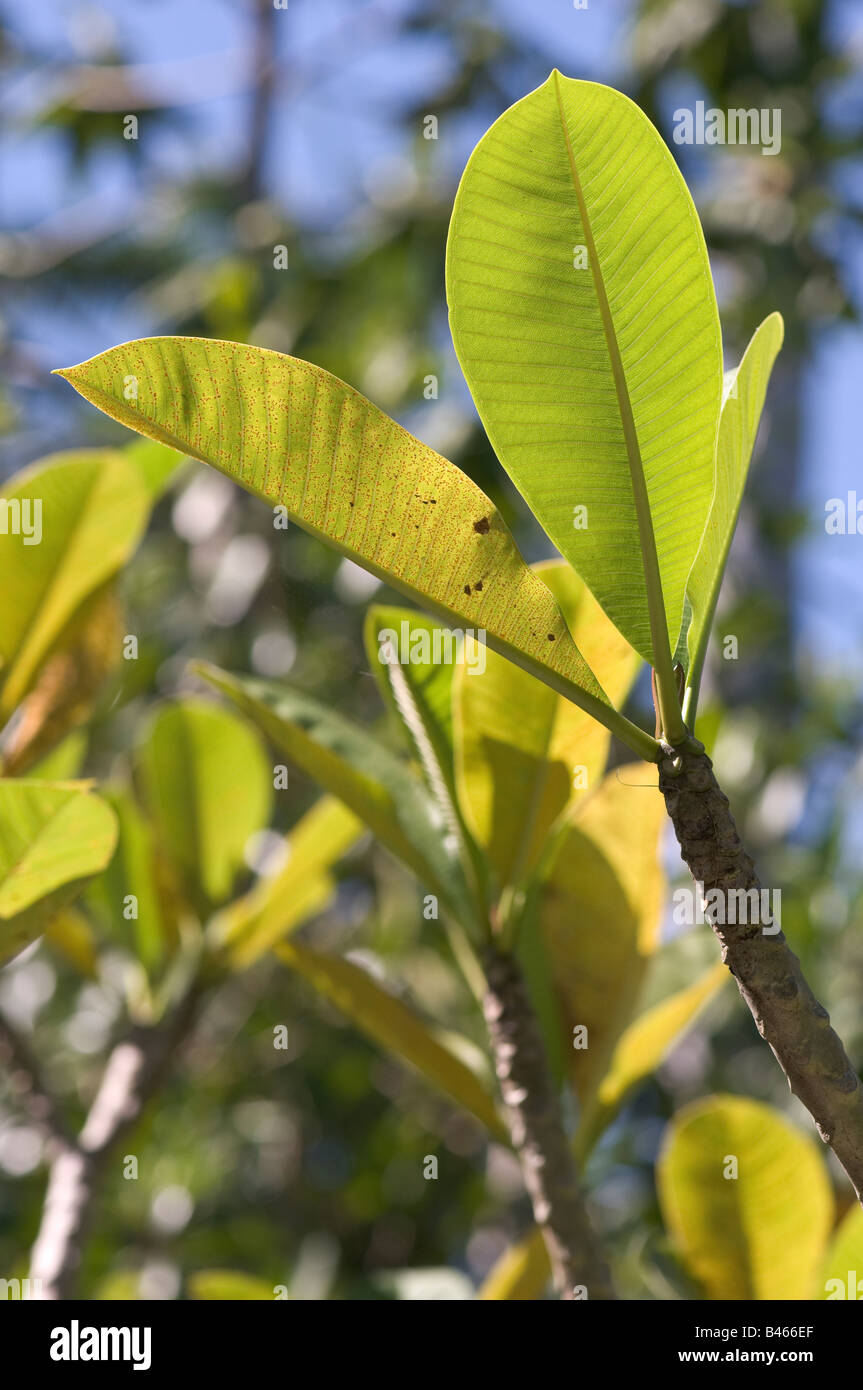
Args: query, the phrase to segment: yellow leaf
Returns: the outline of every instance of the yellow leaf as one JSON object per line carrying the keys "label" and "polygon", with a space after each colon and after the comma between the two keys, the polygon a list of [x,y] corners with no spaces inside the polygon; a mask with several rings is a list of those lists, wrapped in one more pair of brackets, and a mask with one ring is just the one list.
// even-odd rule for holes
{"label": "yellow leaf", "polygon": [[[459,801],[467,823],[495,866],[500,888],[525,880],[538,865],[556,822],[599,781],[605,768],[610,740],[609,731],[577,706],[491,650],[485,650],[485,670],[464,664],[457,669],[454,682],[454,710],[456,777]],[[613,705],[623,702],[641,660],[616,630],[577,575],[564,562],[550,562],[536,567],[536,572],[555,595],[577,645],[591,652],[592,667]]]}
{"label": "yellow leaf", "polygon": [[657,1173],[659,1197],[667,1229],[682,1263],[711,1299],[744,1300],[794,1300],[811,1298],[833,1214],[833,1197],[824,1161],[814,1141],[765,1104],[741,1097],[720,1094],[686,1107],[672,1121],[659,1159]]}
{"label": "yellow leaf", "polygon": [[521,1241],[507,1249],[494,1265],[477,1294],[477,1299],[483,1301],[517,1301],[540,1300],[549,1282],[550,1272],[547,1250],[542,1234],[538,1227],[534,1227]]}
{"label": "yellow leaf", "polygon": [[616,1044],[607,1070],[603,1076],[596,1095],[596,1104],[591,1114],[583,1114],[578,1134],[579,1152],[585,1153],[610,1121],[630,1090],[657,1068],[676,1041],[695,1019],[703,1007],[730,978],[727,968],[720,963],[709,970],[690,986],[673,994],[646,1010],[627,1027]]}
{"label": "yellow leaf", "polygon": [[[657,769],[646,764],[628,764],[608,775],[594,795],[586,800],[561,838],[549,878],[543,886],[538,907],[539,921],[564,1009],[572,1077],[582,1105],[588,1105],[607,1070],[615,1044],[632,1016],[650,957],[656,947],[666,883],[658,857],[659,838],[665,823],[664,804],[656,790]],[[574,1036],[573,1027],[588,1030]]]}
{"label": "yellow leaf", "polygon": [[863,1300],[863,1209],[855,1202],[843,1219],[833,1236],[814,1296],[822,1300]]}

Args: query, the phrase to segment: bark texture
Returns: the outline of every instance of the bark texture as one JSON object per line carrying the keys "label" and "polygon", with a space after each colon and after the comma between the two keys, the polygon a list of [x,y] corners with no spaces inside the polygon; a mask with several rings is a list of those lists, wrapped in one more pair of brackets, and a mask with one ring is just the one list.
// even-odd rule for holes
{"label": "bark texture", "polygon": [[707,907],[705,912],[722,947],[722,959],[732,972],[762,1037],[769,1043],[785,1073],[791,1089],[811,1113],[822,1139],[831,1146],[863,1203],[863,1086],[830,1022],[829,1015],[814,996],[782,932],[767,934],[757,922],[728,923],[729,891],[762,888],[752,860],[744,851],[725,795],[718,786],[710,760],[699,741],[692,739],[680,748],[666,748],[667,756],[659,768],[659,784],[685,860],[696,882],[703,885],[705,895],[716,888],[723,894],[723,912]]}
{"label": "bark texture", "polygon": [[519,1160],[537,1224],[541,1229],[548,1251],[555,1286],[562,1300],[573,1300],[576,1289],[583,1286],[589,1299],[614,1300],[615,1293],[585,1207],[572,1150],[564,1128],[558,1093],[549,1069],[540,1030],[519,965],[513,956],[493,949],[486,952],[483,962],[487,982],[484,1011],[513,1146]]}

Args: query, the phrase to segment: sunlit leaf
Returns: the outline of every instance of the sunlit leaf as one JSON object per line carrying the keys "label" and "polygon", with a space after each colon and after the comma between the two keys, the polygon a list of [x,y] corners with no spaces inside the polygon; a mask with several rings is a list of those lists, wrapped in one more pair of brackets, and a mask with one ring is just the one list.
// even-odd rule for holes
{"label": "sunlit leaf", "polygon": [[[61,373],[84,397],[127,426],[213,465],[271,504],[283,505],[289,517],[448,622],[485,631],[489,644],[620,730],[646,757],[652,754],[651,740],[614,714],[566,628],[562,614],[544,583],[525,566],[499,513],[481,490],[460,470],[412,436],[346,384],[316,366],[270,351],[222,341],[176,337],[147,339],[119,346]],[[137,399],[130,402],[123,388],[129,377],[136,379]]]}
{"label": "sunlit leaf", "polygon": [[659,1067],[666,1055],[713,997],[732,978],[722,963],[714,966],[691,985],[645,1010],[625,1029],[616,1044],[608,1067],[597,1090],[595,1111],[581,1121],[586,1132],[579,1131],[579,1145],[583,1152],[609,1122],[630,1091]]}
{"label": "sunlit leaf", "polygon": [[766,1105],[747,1098],[725,1095],[701,1100],[679,1112],[670,1124],[656,1172],[663,1215],[674,1247],[685,1268],[712,1300],[811,1299],[832,1217],[833,1199],[825,1163],[814,1141]]}
{"label": "sunlit leaf", "polygon": [[692,612],[686,643],[677,654],[689,669],[689,684],[698,689],[714,611],[734,532],[772,368],[783,341],[784,328],[781,316],[773,312],[756,330],[737,369],[727,375],[718,435],[715,491],[704,534],[687,583],[687,594]]}
{"label": "sunlit leaf", "polygon": [[833,1235],[814,1292],[814,1298],[830,1300],[840,1299],[858,1301],[863,1300],[863,1208],[856,1202],[849,1210]]}
{"label": "sunlit leaf", "polygon": [[74,899],[92,877],[104,869],[113,852],[117,834],[115,817],[104,801],[80,785],[9,779],[0,781],[0,962],[9,959],[42,933],[51,918]]}
{"label": "sunlit leaf", "polygon": [[[583,1106],[588,1104],[606,1072],[616,1042],[631,1019],[651,956],[656,947],[666,884],[657,852],[666,812],[657,790],[656,768],[643,764],[628,764],[612,772],[583,806],[560,840],[553,867],[539,899],[538,916],[566,1016],[571,1074]],[[588,1030],[574,1035],[573,1028]]]}
{"label": "sunlit leaf", "polygon": [[504,466],[561,553],[576,567],[622,633],[645,658],[654,662],[649,607],[654,603],[665,649],[675,647],[683,616],[685,585],[710,506],[722,376],[720,327],[707,253],[694,204],[674,160],[647,116],[627,97],[611,88],[553,73],[545,83],[506,111],[479,142],[468,163],[455,200],[447,252],[447,291],[454,344],[488,435]]}
{"label": "sunlit leaf", "polygon": [[[536,867],[545,852],[554,823],[600,780],[607,760],[610,733],[589,715],[492,651],[486,653],[485,670],[462,665],[457,672],[454,689],[455,711],[456,776],[459,800],[469,827],[495,867],[500,887],[525,880]],[[538,571],[557,597],[576,643],[582,651],[590,647],[592,668],[615,706],[623,702],[641,661],[617,631],[570,566],[559,562],[538,566]]]}
{"label": "sunlit leaf", "polygon": [[30,545],[25,535],[0,529],[0,573],[4,576],[0,601],[0,721],[8,716],[30,689],[42,663],[82,603],[123,566],[135,548],[145,526],[151,500],[136,467],[120,453],[110,450],[91,450],[54,455],[17,474],[0,492],[0,500],[22,507],[28,501],[33,519],[40,504],[39,543]]}

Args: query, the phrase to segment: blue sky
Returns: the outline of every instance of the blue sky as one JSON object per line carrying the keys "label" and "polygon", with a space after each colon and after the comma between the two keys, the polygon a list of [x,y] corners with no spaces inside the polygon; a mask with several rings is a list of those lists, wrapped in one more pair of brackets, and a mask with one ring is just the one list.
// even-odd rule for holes
{"label": "blue sky", "polygon": [[[233,0],[152,0],[134,5],[113,0],[98,5],[49,0],[27,6],[7,0],[0,7],[15,32],[50,59],[43,69],[8,87],[3,102],[7,130],[0,140],[0,199],[6,228],[19,231],[39,224],[64,228],[145,223],[155,215],[154,194],[176,175],[234,164],[243,127],[242,61],[249,40],[245,6]],[[271,144],[268,171],[276,197],[321,245],[334,227],[344,227],[376,186],[399,173],[409,155],[399,117],[418,92],[435,90],[453,66],[450,45],[439,35],[400,36],[398,19],[412,8],[409,0],[290,0],[290,10],[278,15],[278,49],[284,85]],[[806,374],[804,452],[800,499],[811,521],[808,538],[796,548],[794,604],[802,658],[856,677],[863,675],[863,535],[828,536],[823,529],[826,499],[863,491],[857,409],[863,370],[863,333],[858,327],[825,327]],[[106,150],[89,163],[85,175],[70,172],[58,135],[46,129],[23,133],[16,123],[52,90],[69,60],[85,60],[111,39],[113,27],[121,50],[137,62],[168,65],[159,78],[169,91],[194,88],[221,94],[188,107],[188,122],[182,132],[148,132],[143,118],[140,138],[148,140],[156,176],[152,183],[139,183],[123,152]],[[537,83],[551,67],[613,83],[625,80],[629,0],[588,0],[587,10],[576,10],[570,0],[490,0],[488,8],[512,34],[539,48]],[[43,368],[84,358],[112,343],[152,331],[140,302],[89,303],[85,313],[40,309],[25,295],[11,299],[11,325]],[[497,111],[478,110],[448,128],[441,146],[442,175],[453,187],[473,144]],[[843,1],[832,9],[836,38],[861,50],[863,10]],[[844,184],[857,203],[863,198],[862,168],[851,165]],[[863,294],[863,255],[847,250],[852,276]],[[176,64],[190,65],[179,79]]]}

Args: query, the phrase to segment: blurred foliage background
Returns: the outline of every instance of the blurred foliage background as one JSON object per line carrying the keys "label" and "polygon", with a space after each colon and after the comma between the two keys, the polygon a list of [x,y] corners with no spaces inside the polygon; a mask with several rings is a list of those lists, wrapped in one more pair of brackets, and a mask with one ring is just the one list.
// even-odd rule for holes
{"label": "blurred foliage background", "polygon": [[[0,323],[2,476],[55,449],[128,441],[48,372],[135,336],[178,332],[248,341],[310,359],[350,382],[473,476],[495,498],[531,561],[549,552],[499,468],[480,429],[449,343],[443,287],[444,244],[452,196],[470,148],[500,111],[545,79],[550,68],[618,85],[643,106],[670,143],[674,110],[685,103],[782,109],[782,153],[770,158],[755,148],[671,146],[694,192],[711,253],[730,364],[766,313],[779,308],[787,328],[716,629],[739,638],[738,660],[712,659],[703,728],[765,882],[782,886],[783,926],[853,1057],[863,1057],[863,900],[861,896],[863,599],[858,535],[827,536],[824,504],[856,487],[863,275],[863,15],[851,0],[591,0],[584,10],[561,0],[522,5],[516,0],[294,0],[284,12],[265,0],[152,0],[136,6],[51,0],[29,8],[1,3],[4,132],[0,140],[2,319]],[[514,1159],[362,1038],[269,958],[216,995],[188,1055],[136,1138],[141,1180],[112,1179],[101,1205],[82,1281],[88,1298],[135,1286],[144,1297],[178,1297],[193,1270],[222,1265],[289,1286],[292,1297],[385,1298],[387,1269],[447,1266],[463,1289],[479,1282],[528,1216]],[[126,631],[139,636],[139,655],[102,693],[85,768],[100,778],[122,771],[151,705],[182,687],[191,657],[291,681],[371,724],[384,718],[360,639],[365,604],[385,589],[301,531],[273,532],[271,512],[212,472],[191,465],[171,486],[125,579]],[[594,1210],[615,1254],[626,1297],[686,1297],[659,1221],[653,1167],[665,1120],[682,1104],[718,1089],[748,1095],[793,1112],[781,1073],[732,990],[727,990],[615,1124],[590,1162]],[[480,1040],[482,1027],[470,992],[456,981],[440,924],[423,920],[419,890],[380,850],[368,845],[345,862],[335,903],[312,924],[310,939],[369,960],[432,1014]],[[0,1008],[35,1035],[49,1076],[74,1112],[91,1088],[120,1014],[121,946],[91,982],[43,946],[0,976]],[[36,1228],[43,1191],[40,1142],[6,1097],[0,1101],[0,1270],[18,1271]],[[315,799],[313,784],[294,773],[278,812],[284,829]],[[290,1025],[290,1062],[270,1044],[278,1023]],[[423,1155],[440,1154],[441,1180],[422,1180]],[[632,708],[653,725],[644,680]]]}

